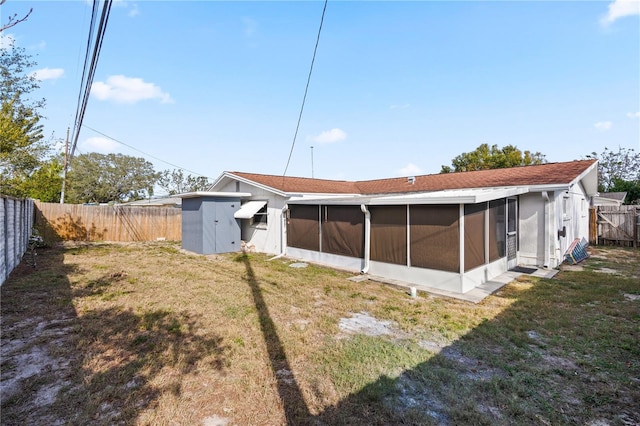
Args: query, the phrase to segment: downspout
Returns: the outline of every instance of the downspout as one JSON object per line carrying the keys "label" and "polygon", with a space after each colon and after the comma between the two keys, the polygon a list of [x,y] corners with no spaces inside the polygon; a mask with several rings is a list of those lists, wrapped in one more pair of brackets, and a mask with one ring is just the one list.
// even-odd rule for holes
{"label": "downspout", "polygon": [[543,191],[541,196],[545,199],[544,216],[544,254],[543,267],[548,269],[550,262],[550,231],[551,227],[549,221],[550,223],[550,199],[547,191]]}
{"label": "downspout", "polygon": [[370,238],[371,220],[371,216],[365,205],[361,203],[361,210],[365,215],[364,243],[364,264],[361,273],[364,274],[368,273],[370,265]]}
{"label": "downspout", "polygon": [[269,261],[277,259],[285,256],[286,252],[286,240],[285,236],[288,205],[286,202],[281,211],[281,231],[280,236],[281,240],[280,244],[281,248],[281,253],[267,260]]}

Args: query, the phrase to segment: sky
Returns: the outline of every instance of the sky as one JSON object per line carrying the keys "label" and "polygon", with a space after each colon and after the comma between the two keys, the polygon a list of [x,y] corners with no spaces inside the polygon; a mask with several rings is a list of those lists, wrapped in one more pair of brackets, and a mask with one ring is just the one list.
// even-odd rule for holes
{"label": "sky", "polygon": [[[622,148],[640,150],[640,3],[636,0],[596,1],[392,1],[328,1],[319,34],[324,1],[231,2],[215,1],[115,1],[112,7],[75,155],[91,152],[126,154],[147,159],[159,171],[183,168],[185,173],[216,178],[226,170],[329,179],[362,180],[437,173],[457,155],[474,150],[483,143],[543,153],[549,162],[580,160],[592,152]],[[40,89],[32,95],[46,98],[44,133],[60,142],[74,125],[91,16],[91,2],[7,0],[0,10],[2,24],[16,12],[20,17],[33,8],[27,20],[2,33],[4,46],[10,38],[38,63],[30,72],[40,80]],[[306,94],[306,88],[317,40],[317,49]]]}

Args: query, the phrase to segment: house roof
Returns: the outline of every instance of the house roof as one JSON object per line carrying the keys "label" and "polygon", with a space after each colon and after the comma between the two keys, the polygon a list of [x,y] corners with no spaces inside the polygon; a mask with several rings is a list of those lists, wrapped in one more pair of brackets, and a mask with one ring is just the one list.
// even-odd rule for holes
{"label": "house roof", "polygon": [[279,192],[289,193],[374,195],[387,194],[405,194],[419,192],[440,191],[444,190],[525,186],[570,185],[580,178],[592,168],[597,160],[579,160],[571,162],[550,163],[509,168],[415,176],[411,178],[404,177],[363,181],[346,181],[270,175],[240,172],[229,172],[225,174],[254,182]]}
{"label": "house roof", "polygon": [[181,199],[171,198],[173,197],[165,197],[161,198],[144,199],[126,203],[121,205],[128,206],[141,206],[145,207],[172,206],[179,207],[181,204]]}
{"label": "house roof", "polygon": [[626,198],[627,192],[601,192],[599,195],[600,198],[604,198],[612,200],[620,201],[622,202]]}

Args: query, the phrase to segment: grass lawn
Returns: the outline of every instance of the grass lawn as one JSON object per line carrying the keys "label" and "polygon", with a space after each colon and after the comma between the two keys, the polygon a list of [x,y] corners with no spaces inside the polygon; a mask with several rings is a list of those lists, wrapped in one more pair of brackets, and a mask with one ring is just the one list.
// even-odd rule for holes
{"label": "grass lawn", "polygon": [[524,276],[478,304],[424,295],[414,300],[401,290],[371,282],[351,282],[347,273],[321,267],[291,268],[289,259],[272,260],[261,254],[201,256],[183,252],[175,242],[123,244],[69,244],[40,250],[36,269],[23,262],[1,287],[1,425],[260,425],[409,424],[492,425],[533,424],[628,425],[640,423],[640,250],[596,247],[578,271],[562,270],[552,281]]}

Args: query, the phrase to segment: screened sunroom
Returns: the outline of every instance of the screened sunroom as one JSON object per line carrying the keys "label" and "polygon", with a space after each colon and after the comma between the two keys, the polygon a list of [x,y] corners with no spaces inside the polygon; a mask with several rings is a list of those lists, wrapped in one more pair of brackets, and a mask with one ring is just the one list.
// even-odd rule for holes
{"label": "screened sunroom", "polygon": [[528,191],[521,188],[445,191],[399,197],[357,197],[345,199],[309,200],[288,203],[287,213],[287,255],[340,268],[456,292],[465,292],[517,265],[518,235],[518,195]]}

